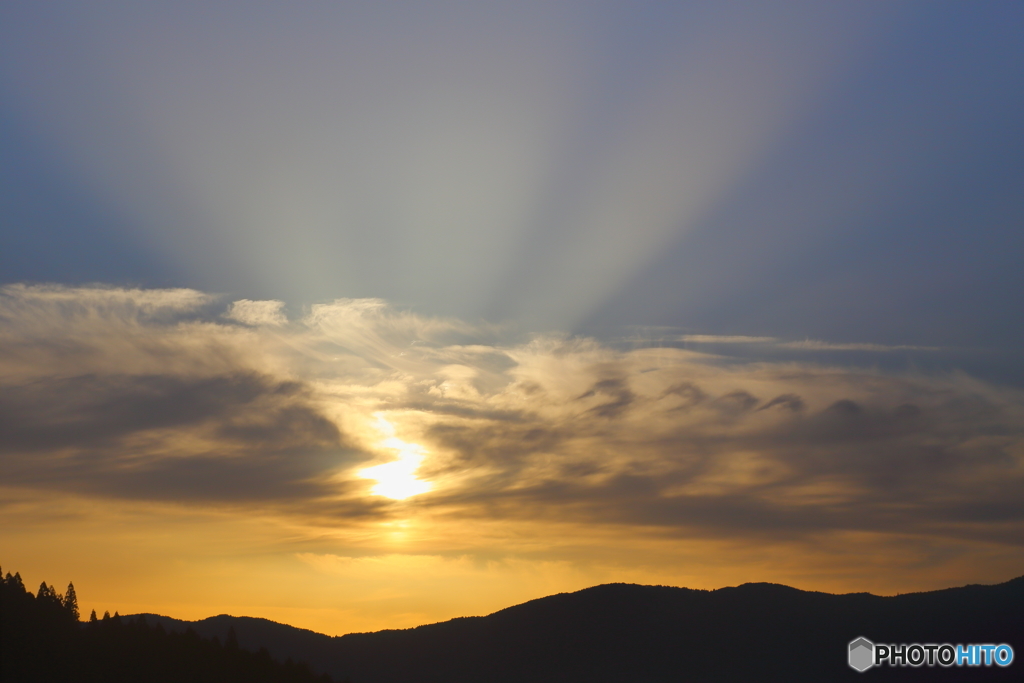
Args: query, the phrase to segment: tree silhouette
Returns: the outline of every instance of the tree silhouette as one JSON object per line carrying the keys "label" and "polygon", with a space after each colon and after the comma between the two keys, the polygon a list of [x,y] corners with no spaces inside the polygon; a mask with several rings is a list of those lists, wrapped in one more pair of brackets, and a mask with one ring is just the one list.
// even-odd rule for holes
{"label": "tree silhouette", "polygon": [[63,600],[63,606],[73,616],[76,621],[78,621],[80,617],[80,613],[76,594],[73,582],[69,582],[67,590]]}
{"label": "tree silhouette", "polygon": [[159,625],[150,627],[144,618],[131,619],[105,613],[101,622],[93,609],[88,623],[80,623],[76,592],[72,583],[64,595],[42,581],[36,596],[26,590],[20,576],[8,573],[0,582],[0,678],[3,683],[133,683],[140,681],[161,683],[331,683],[327,675],[316,677],[305,664],[274,661],[266,651],[254,653],[240,648],[234,632],[229,632],[225,645],[199,637],[195,632],[168,633]]}

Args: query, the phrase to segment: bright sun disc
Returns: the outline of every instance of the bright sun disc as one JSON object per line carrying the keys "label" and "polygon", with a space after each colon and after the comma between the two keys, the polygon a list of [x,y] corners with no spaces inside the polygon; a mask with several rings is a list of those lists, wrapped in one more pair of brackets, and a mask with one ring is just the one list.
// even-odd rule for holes
{"label": "bright sun disc", "polygon": [[[397,460],[363,469],[358,474],[363,478],[376,480],[377,484],[372,487],[371,493],[397,500],[405,499],[431,490],[432,486],[429,482],[418,479],[415,473],[425,457],[426,451],[419,445],[402,441],[391,435],[380,444],[384,447],[396,451],[398,456]],[[393,434],[393,428],[388,424],[384,432]],[[378,422],[386,422],[379,418]]]}

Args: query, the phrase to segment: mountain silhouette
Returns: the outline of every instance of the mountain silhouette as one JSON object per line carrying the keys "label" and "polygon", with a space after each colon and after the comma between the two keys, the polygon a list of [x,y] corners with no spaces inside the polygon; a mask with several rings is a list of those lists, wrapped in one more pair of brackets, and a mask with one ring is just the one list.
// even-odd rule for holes
{"label": "mountain silhouette", "polygon": [[93,610],[87,622],[82,623],[73,582],[64,594],[43,582],[35,594],[28,591],[20,575],[8,573],[0,581],[0,682],[9,683],[183,683],[332,683],[326,674],[314,675],[307,665],[287,658],[282,662],[275,661],[265,648],[252,652],[242,649],[230,626],[222,644],[220,638],[203,639],[193,629],[169,633],[159,624],[151,625],[143,616],[126,619],[105,612],[101,620]]}
{"label": "mountain silhouette", "polygon": [[660,586],[609,584],[538,599],[482,617],[466,617],[415,628],[331,637],[265,620],[223,615],[192,623],[148,614],[146,619],[172,631],[190,627],[203,636],[224,638],[232,627],[242,648],[267,648],[274,658],[307,662],[312,669],[352,683],[600,683],[680,681],[977,681],[1022,680],[1024,661],[1014,661],[1009,667],[874,667],[861,674],[847,666],[847,644],[861,636],[877,643],[1009,644],[1024,659],[1024,581],[1022,577],[996,586],[979,585],[886,597],[864,593],[840,595],[804,591],[776,584],[749,584],[709,591]]}
{"label": "mountain silhouette", "polygon": [[[197,621],[186,621],[149,613],[130,616],[126,618],[144,617],[148,624],[159,625],[166,631],[182,633],[190,628],[201,637],[210,639],[215,637],[224,641],[233,628],[239,647],[255,652],[265,647],[274,659],[283,661],[288,659],[309,664],[311,668],[319,673],[336,670],[334,651],[338,638],[260,618],[220,615]],[[331,676],[337,680],[344,680],[345,676],[337,677]]]}

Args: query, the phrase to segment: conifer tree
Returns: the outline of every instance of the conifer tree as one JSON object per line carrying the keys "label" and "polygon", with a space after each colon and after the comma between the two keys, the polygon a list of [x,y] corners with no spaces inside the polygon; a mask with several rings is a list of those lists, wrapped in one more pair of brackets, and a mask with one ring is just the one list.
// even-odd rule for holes
{"label": "conifer tree", "polygon": [[75,621],[80,620],[80,613],[78,605],[76,592],[72,582],[69,582],[68,588],[63,600],[63,604],[66,610],[73,616]]}

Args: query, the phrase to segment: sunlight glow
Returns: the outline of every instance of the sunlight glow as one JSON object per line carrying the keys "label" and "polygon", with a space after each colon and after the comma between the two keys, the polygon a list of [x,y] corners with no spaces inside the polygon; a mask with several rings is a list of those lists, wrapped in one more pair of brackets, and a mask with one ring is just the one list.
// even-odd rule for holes
{"label": "sunlight glow", "polygon": [[394,436],[395,431],[393,426],[381,416],[377,416],[377,428],[388,436],[380,443],[381,447],[395,451],[397,455],[397,460],[363,469],[358,473],[361,477],[378,481],[371,489],[372,493],[397,500],[401,500],[432,490],[432,484],[417,478],[415,473],[427,454],[426,450],[420,445],[403,441]]}

